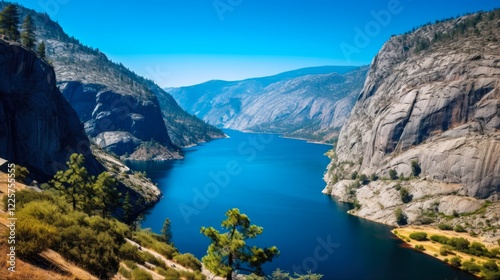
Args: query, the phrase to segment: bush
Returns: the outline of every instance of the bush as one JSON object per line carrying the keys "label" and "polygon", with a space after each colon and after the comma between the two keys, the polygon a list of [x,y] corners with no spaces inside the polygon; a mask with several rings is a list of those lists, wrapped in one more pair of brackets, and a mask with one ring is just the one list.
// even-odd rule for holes
{"label": "bush", "polygon": [[450,254],[453,254],[453,248],[451,246],[447,245],[443,245],[442,247],[441,245],[440,251],[440,255],[442,256],[446,256]]}
{"label": "bush", "polygon": [[407,188],[403,187],[399,190],[400,194],[400,197],[403,203],[407,203],[411,201],[412,197]]}
{"label": "bush", "polygon": [[167,267],[165,262],[161,259],[148,252],[142,251],[139,253],[142,258],[144,261],[159,267],[165,268]]}
{"label": "bush", "polygon": [[120,266],[119,268],[119,272],[123,277],[127,279],[131,279],[132,278],[132,274],[128,269],[123,266]]}
{"label": "bush", "polygon": [[394,180],[398,179],[398,177],[397,173],[394,169],[390,169],[389,171],[389,175],[392,180]]}
{"label": "bush", "polygon": [[158,241],[163,240],[162,236],[151,232],[147,230],[142,230],[140,231],[134,232],[132,239],[136,242],[140,244],[141,246],[146,247],[155,251],[169,259],[172,259],[177,252],[177,250],[172,246],[163,242]]}
{"label": "bush", "polygon": [[402,187],[401,184],[402,183],[398,183],[393,187],[398,191],[400,191]]}
{"label": "bush", "polygon": [[420,164],[418,160],[412,160],[411,163],[412,175],[416,177],[420,176],[421,170]]}
{"label": "bush", "polygon": [[18,220],[16,227],[16,233],[17,237],[16,244],[16,251],[20,256],[27,257],[32,257],[48,248],[53,244],[55,240],[55,236],[57,233],[57,229],[54,227],[31,217],[25,217],[21,216]]}
{"label": "bush", "polygon": [[483,268],[490,271],[497,272],[499,271],[499,267],[498,266],[494,260],[490,260],[483,263]]}
{"label": "bush", "polygon": [[423,245],[415,245],[415,249],[419,251],[425,251],[425,249]]}
{"label": "bush", "polygon": [[423,232],[413,232],[408,236],[412,239],[419,241],[423,241],[427,240],[427,233]]}
{"label": "bush", "polygon": [[377,181],[379,178],[375,173],[373,174],[371,174],[370,177],[370,181]]}
{"label": "bush", "polygon": [[365,174],[361,174],[359,178],[360,181],[362,185],[366,185],[370,182],[368,178]]}
{"label": "bush", "polygon": [[134,270],[133,268],[132,275],[133,279],[149,280],[153,280],[153,277],[147,272],[139,268],[135,268]]}
{"label": "bush", "polygon": [[479,242],[472,242],[469,247],[468,253],[477,256],[490,256],[490,254],[485,245]]}
{"label": "bush", "polygon": [[429,238],[433,241],[443,244],[447,244],[449,240],[450,239],[444,236],[438,235],[434,235],[430,236],[431,237]]}
{"label": "bush", "polygon": [[450,260],[450,263],[452,266],[459,267],[461,266],[461,259],[459,257],[455,256],[456,257],[452,257]]}
{"label": "bush", "polygon": [[401,208],[400,209],[399,207],[395,209],[394,213],[396,220],[396,221],[399,225],[403,225],[406,224],[406,216],[403,212]]}
{"label": "bush", "polygon": [[125,260],[129,260],[142,264],[144,263],[144,260],[141,255],[140,255],[137,247],[127,242],[122,245],[119,249],[119,250],[118,254],[121,259]]}
{"label": "bush", "polygon": [[189,253],[185,253],[187,254],[181,254],[177,255],[174,257],[174,261],[185,267],[190,268],[196,271],[201,271],[202,266],[200,261],[193,255]]}
{"label": "bush", "polygon": [[179,279],[180,277],[179,272],[176,270],[169,268],[165,269],[161,268],[157,268],[157,273],[165,277],[165,279]]}
{"label": "bush", "polygon": [[481,271],[481,267],[473,262],[471,261],[466,261],[462,263],[462,269],[471,273],[475,274],[480,272]]}
{"label": "bush", "polygon": [[466,232],[466,229],[464,227],[459,224],[457,224],[456,226],[455,224],[454,231],[457,232]]}
{"label": "bush", "polygon": [[438,223],[438,228],[441,230],[453,230],[453,227],[451,225],[444,223],[440,223],[439,225]]}
{"label": "bush", "polygon": [[353,180],[357,179],[358,175],[359,174],[355,171],[351,174],[350,178]]}
{"label": "bush", "polygon": [[467,252],[470,242],[466,239],[461,237],[459,238],[454,238],[456,237],[449,239],[448,244],[449,245],[453,247],[455,249],[462,252]]}

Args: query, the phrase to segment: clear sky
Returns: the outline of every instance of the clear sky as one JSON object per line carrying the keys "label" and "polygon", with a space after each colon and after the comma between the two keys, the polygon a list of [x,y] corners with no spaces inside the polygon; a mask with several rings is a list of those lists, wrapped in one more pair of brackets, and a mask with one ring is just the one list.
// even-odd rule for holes
{"label": "clear sky", "polygon": [[354,0],[350,1],[324,0],[145,0],[141,1],[123,0],[19,0],[13,1],[38,11],[45,11],[62,26],[66,33],[79,39],[82,43],[99,49],[114,61],[122,63],[137,73],[154,80],[162,87],[190,85],[213,79],[233,80],[274,74],[303,67],[327,65],[360,65],[369,64],[384,42],[393,34],[400,34],[426,22],[481,10],[489,10],[500,6],[499,0],[460,0],[456,1],[426,0]]}

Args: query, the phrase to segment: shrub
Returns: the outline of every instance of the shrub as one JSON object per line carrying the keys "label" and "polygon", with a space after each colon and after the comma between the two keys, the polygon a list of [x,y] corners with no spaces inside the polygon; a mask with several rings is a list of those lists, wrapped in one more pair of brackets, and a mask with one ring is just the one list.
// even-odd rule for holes
{"label": "shrub", "polygon": [[157,273],[165,277],[165,279],[179,279],[180,277],[179,272],[176,270],[169,268],[165,269],[161,268],[157,268]]}
{"label": "shrub", "polygon": [[163,240],[162,236],[151,232],[147,230],[142,230],[140,231],[134,232],[132,239],[141,245],[141,246],[149,248],[155,251],[169,259],[172,259],[177,250],[172,246],[163,242],[158,241]]}
{"label": "shrub", "polygon": [[411,163],[412,175],[416,177],[420,176],[421,170],[420,164],[418,160],[412,160]]}
{"label": "shrub", "polygon": [[398,192],[400,190],[402,186],[401,187],[401,183],[397,183],[394,187]]}
{"label": "shrub", "polygon": [[450,260],[450,263],[452,266],[459,267],[461,266],[461,259],[459,257],[455,256],[456,257],[452,257]]}
{"label": "shrub", "polygon": [[153,277],[147,272],[139,268],[135,268],[134,270],[133,268],[132,275],[133,279],[149,280],[153,280]]}
{"label": "shrub", "polygon": [[447,245],[443,245],[442,247],[441,245],[440,251],[440,255],[445,256],[450,255],[448,254],[453,254],[453,248],[451,246]]}
{"label": "shrub", "polygon": [[376,181],[380,178],[374,173],[370,175],[370,181]]}
{"label": "shrub", "polygon": [[411,201],[412,197],[407,188],[403,187],[398,191],[400,192],[400,196],[403,203],[407,203]]}
{"label": "shrub", "polygon": [[470,242],[466,239],[461,237],[459,238],[454,238],[456,237],[449,239],[448,244],[457,250],[462,252],[466,252],[468,249]]}
{"label": "shrub", "polygon": [[119,250],[118,254],[121,259],[125,260],[129,260],[142,264],[144,263],[144,260],[141,255],[140,255],[137,247],[127,242],[122,245],[119,249]]}
{"label": "shrub", "polygon": [[448,258],[444,258],[443,260],[444,262],[449,263],[449,259]]}
{"label": "shrub", "polygon": [[415,245],[415,249],[419,251],[425,251],[425,249],[423,245]]}
{"label": "shrub", "polygon": [[423,241],[427,240],[427,233],[423,232],[413,232],[408,236],[412,239],[419,241]]}
{"label": "shrub", "polygon": [[429,238],[433,241],[443,244],[447,244],[447,243],[449,240],[450,239],[444,236],[438,235],[434,235],[430,236],[431,237]]}
{"label": "shrub", "polygon": [[440,223],[439,225],[438,223],[438,228],[442,230],[453,230],[453,227],[451,225],[444,223]]}
{"label": "shrub", "polygon": [[132,274],[128,269],[123,266],[120,266],[119,268],[119,272],[123,277],[127,279],[131,279],[132,278]]}
{"label": "shrub", "polygon": [[368,178],[365,174],[361,174],[359,178],[360,181],[362,185],[366,185],[370,182]]}
{"label": "shrub", "polygon": [[21,256],[27,257],[34,256],[39,253],[50,247],[54,242],[57,229],[54,227],[31,217],[25,217],[21,216],[18,220],[16,227],[16,233],[17,237],[16,244],[16,252]]}
{"label": "shrub", "polygon": [[406,224],[406,215],[405,215],[400,207],[399,207],[395,209],[394,213],[396,220],[396,221],[399,225],[403,225]]}
{"label": "shrub", "polygon": [[202,266],[200,261],[193,255],[189,253],[185,253],[187,254],[181,254],[177,255],[174,257],[174,261],[185,267],[190,268],[196,271],[201,271]]}
{"label": "shrub", "polygon": [[392,180],[394,180],[398,179],[398,177],[397,173],[394,169],[390,169],[389,171],[389,175]]}
{"label": "shrub", "polygon": [[350,178],[353,180],[357,179],[358,175],[359,174],[355,171],[351,174]]}
{"label": "shrub", "polygon": [[473,262],[471,261],[466,261],[462,263],[462,269],[463,269],[471,273],[475,274],[480,272],[481,271],[481,267]]}
{"label": "shrub", "polygon": [[494,260],[489,260],[483,263],[483,269],[489,270],[490,271],[497,272],[499,271],[499,267],[498,266]]}
{"label": "shrub", "polygon": [[469,247],[468,253],[477,256],[488,256],[490,255],[488,250],[486,249],[485,245],[479,242],[472,242]]}
{"label": "shrub", "polygon": [[462,225],[458,224],[454,227],[454,231],[457,232],[466,232],[466,230]]}

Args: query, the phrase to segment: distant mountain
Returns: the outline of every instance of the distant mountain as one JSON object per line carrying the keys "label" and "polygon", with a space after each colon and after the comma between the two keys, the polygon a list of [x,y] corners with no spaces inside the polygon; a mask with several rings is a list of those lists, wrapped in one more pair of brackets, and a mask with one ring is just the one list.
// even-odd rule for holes
{"label": "distant mountain", "polygon": [[269,132],[280,133],[290,137],[295,137],[318,141],[332,141],[344,123],[350,112],[363,85],[368,68],[364,67],[340,66],[324,66],[299,69],[272,76],[248,79],[240,81],[225,81],[215,80],[193,86],[171,89],[170,93],[184,109],[211,124],[219,127],[258,132]]}
{"label": "distant mountain", "polygon": [[[44,14],[18,6],[22,18],[29,13],[34,20],[38,42],[45,41],[48,59],[54,67],[57,77],[58,87],[77,113],[84,125],[87,133],[95,143],[106,150],[124,158],[140,160],[178,158],[182,156],[178,147],[194,144],[223,136],[221,131],[204,123],[195,117],[183,111],[168,94],[151,81],[137,75],[122,65],[112,62],[101,51],[83,45],[76,39],[67,35],[59,25]],[[164,109],[163,114],[156,94],[161,96]],[[0,3],[0,10],[7,4]]]}

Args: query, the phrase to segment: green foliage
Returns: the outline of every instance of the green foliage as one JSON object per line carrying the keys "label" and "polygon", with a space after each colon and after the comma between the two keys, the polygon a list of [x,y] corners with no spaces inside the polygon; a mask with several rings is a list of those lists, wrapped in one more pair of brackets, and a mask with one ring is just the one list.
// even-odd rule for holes
{"label": "green foliage", "polygon": [[136,268],[132,270],[132,277],[133,279],[148,280],[153,280],[153,278],[151,274],[139,268]]}
{"label": "green foliage", "polygon": [[441,230],[453,230],[453,227],[451,225],[444,223],[440,223],[439,225],[438,223],[438,228]]}
{"label": "green foliage", "polygon": [[38,55],[43,59],[47,58],[46,57],[46,48],[45,43],[43,40],[38,46],[37,51]]}
{"label": "green foliage", "polygon": [[16,228],[16,234],[17,238],[16,243],[16,253],[24,257],[32,257],[50,247],[55,241],[55,236],[57,232],[56,228],[48,224],[31,217],[18,213],[18,218]]}
{"label": "green foliage", "polygon": [[443,244],[447,244],[449,239],[450,238],[448,238],[444,236],[438,235],[434,235],[430,236],[431,237],[429,238],[433,241]]}
{"label": "green foliage", "polygon": [[168,259],[172,259],[177,252],[177,250],[172,246],[163,242],[163,237],[160,235],[154,233],[149,230],[141,230],[133,233],[132,239],[136,242],[140,244],[141,246],[149,248],[162,255]]}
{"label": "green foliage", "polygon": [[420,176],[421,170],[420,164],[418,160],[412,160],[411,163],[412,175],[416,177]]}
{"label": "green foliage", "polygon": [[419,241],[423,241],[427,240],[427,233],[423,232],[413,232],[408,236],[412,239]]}
{"label": "green foliage", "polygon": [[473,262],[471,259],[470,261],[466,261],[462,263],[462,269],[470,273],[476,274],[480,272],[481,271],[481,267]]}
{"label": "green foliage", "polygon": [[453,254],[453,248],[451,246],[447,245],[443,245],[442,247],[441,245],[440,251],[440,255],[445,256],[450,255],[448,254]]}
{"label": "green foliage", "polygon": [[457,232],[466,232],[466,230],[462,225],[458,224],[456,226],[455,224],[454,231]]}
{"label": "green foliage", "polygon": [[399,225],[403,225],[406,224],[406,215],[405,215],[400,207],[399,207],[395,209],[394,213],[396,220],[396,221]]}
{"label": "green foliage", "polygon": [[226,212],[227,219],[223,221],[221,225],[226,232],[221,233],[213,227],[205,228],[201,227],[201,233],[209,238],[211,242],[207,250],[207,254],[202,260],[205,266],[214,273],[220,276],[224,276],[231,280],[233,271],[238,270],[243,268],[252,271],[259,276],[263,274],[261,266],[266,262],[270,261],[275,257],[279,255],[279,251],[275,246],[268,248],[251,247],[246,244],[246,240],[255,238],[262,233],[263,228],[255,225],[251,225],[248,216],[240,213],[239,209],[234,208]]}
{"label": "green foliage", "polygon": [[365,174],[361,174],[359,177],[359,179],[362,185],[367,185],[370,181],[366,175]]}
{"label": "green foliage", "polygon": [[450,261],[450,265],[457,267],[460,267],[461,265],[461,259],[459,257],[455,256],[451,258]]}
{"label": "green foliage", "polygon": [[120,266],[118,271],[123,277],[127,279],[131,279],[132,277],[132,273],[128,269],[123,266]]}
{"label": "green foliage", "polygon": [[494,260],[490,260],[483,263],[481,271],[483,272],[481,274],[485,279],[490,280],[496,280],[500,279],[500,273],[499,268],[495,261]]}
{"label": "green foliage", "polygon": [[376,181],[380,178],[374,173],[370,175],[370,181]]}
{"label": "green foliage", "polygon": [[[272,274],[270,278],[272,280],[319,280],[324,276],[320,274],[313,274],[312,272],[308,272],[308,273],[303,275],[296,273],[292,276],[287,272],[282,271],[281,269],[277,268]],[[262,277],[260,278],[255,277],[254,279],[263,279]]]}
{"label": "green foliage", "polygon": [[162,229],[161,230],[162,237],[163,236],[166,243],[171,244],[172,242],[172,237],[171,224],[171,220],[168,218],[165,219]]}
{"label": "green foliage", "polygon": [[131,200],[130,193],[131,192],[127,191],[124,198],[122,206],[123,212],[123,221],[127,223],[130,222],[131,222],[133,215],[133,205]]}
{"label": "green foliage", "polygon": [[15,165],[15,177],[16,181],[23,183],[25,183],[25,181],[29,173],[28,169],[19,165]]}
{"label": "green foliage", "polygon": [[350,177],[352,180],[356,180],[358,176],[358,174],[355,170],[351,175]]}
{"label": "green foliage", "polygon": [[402,187],[401,184],[402,183],[398,183],[393,187],[398,191],[400,191]]}
{"label": "green foliage", "polygon": [[472,242],[469,246],[468,253],[477,256],[490,256],[490,252],[488,250],[485,246],[485,245],[479,242]]}
{"label": "green foliage", "polygon": [[407,188],[403,187],[399,190],[400,194],[400,197],[403,203],[407,203],[411,201],[412,197]]}
{"label": "green foliage", "polygon": [[461,237],[457,238],[453,237],[454,238],[449,239],[448,244],[449,245],[453,247],[455,249],[462,252],[467,252],[470,242],[466,239]]}
{"label": "green foliage", "polygon": [[35,45],[35,29],[31,16],[28,14],[24,19],[22,26],[21,40],[22,44],[28,48],[29,49],[33,49]]}
{"label": "green foliage", "polygon": [[391,179],[391,180],[395,180],[399,178],[398,177],[396,170],[392,169],[389,170],[389,175]]}
{"label": "green foliage", "polygon": [[144,263],[144,260],[141,255],[140,255],[137,247],[127,242],[120,246],[118,253],[118,256],[123,260],[128,260],[136,262],[142,264]]}
{"label": "green foliage", "polygon": [[174,261],[180,264],[185,267],[191,268],[195,271],[201,271],[202,265],[200,261],[193,255],[189,253],[184,253],[186,254],[181,254],[174,256]]}
{"label": "green foliage", "polygon": [[18,29],[18,26],[20,22],[19,18],[19,14],[15,5],[9,3],[0,14],[0,32],[6,35],[9,39],[14,41],[18,41],[20,33]]}
{"label": "green foliage", "polygon": [[425,251],[425,249],[423,245],[415,245],[415,249],[419,251]]}
{"label": "green foliage", "polygon": [[144,261],[154,265],[158,267],[163,267],[161,268],[167,269],[166,263],[160,258],[148,252],[144,251],[140,251],[139,254]]}

